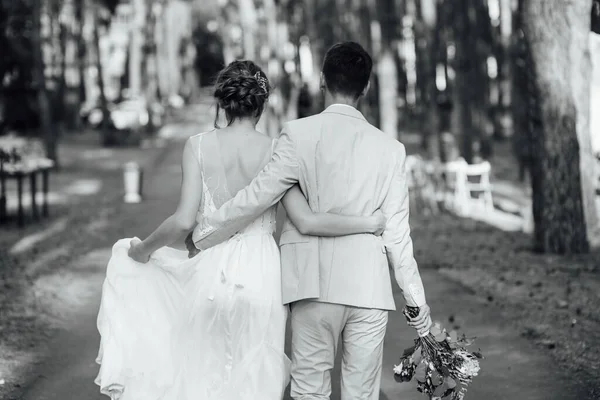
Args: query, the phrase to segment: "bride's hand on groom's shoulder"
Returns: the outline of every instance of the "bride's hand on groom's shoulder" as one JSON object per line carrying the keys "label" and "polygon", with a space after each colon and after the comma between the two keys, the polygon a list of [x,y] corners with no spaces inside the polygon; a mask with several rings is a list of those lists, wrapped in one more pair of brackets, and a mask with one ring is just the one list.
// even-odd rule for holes
{"label": "bride's hand on groom's shoulder", "polygon": [[378,209],[378,210],[375,211],[371,217],[373,225],[373,229],[372,233],[377,236],[381,236],[385,230],[386,227],[387,219],[382,211]]}
{"label": "bride's hand on groom's shoulder", "polygon": [[130,243],[130,247],[128,251],[128,256],[135,261],[141,263],[147,263],[150,258],[150,254],[143,248],[142,241],[137,238],[133,238]]}

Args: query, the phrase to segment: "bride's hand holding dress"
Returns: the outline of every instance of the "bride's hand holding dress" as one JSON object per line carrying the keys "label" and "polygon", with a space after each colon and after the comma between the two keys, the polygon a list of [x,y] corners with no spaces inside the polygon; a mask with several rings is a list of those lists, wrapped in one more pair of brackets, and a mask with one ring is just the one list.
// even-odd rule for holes
{"label": "bride's hand holding dress", "polygon": [[153,253],[163,246],[171,244],[181,237],[183,233],[190,231],[195,226],[197,213],[200,208],[203,197],[203,175],[199,161],[197,152],[191,140],[187,140],[182,157],[182,182],[179,203],[175,212],[166,219],[148,238],[143,241],[138,241],[132,240],[130,249],[128,253],[130,257],[138,262],[147,263]]}
{"label": "bride's hand holding dress", "polygon": [[138,238],[133,238],[130,242],[130,247],[128,251],[128,256],[135,261],[141,263],[148,263],[151,254],[144,250],[142,245],[142,241]]}
{"label": "bride's hand holding dress", "polygon": [[179,204],[175,212],[171,215],[144,241],[137,238],[122,239],[115,243],[107,269],[102,291],[102,297],[97,323],[101,338],[97,361],[101,366],[96,381],[102,393],[117,399],[123,400],[144,398],[144,400],[164,400],[177,399],[175,380],[179,377],[175,344],[185,313],[183,307],[185,282],[193,272],[193,260],[188,261],[186,253],[166,246],[172,243],[193,227],[203,196],[201,171],[192,146],[192,140],[188,140],[183,150],[182,165],[183,177]]}

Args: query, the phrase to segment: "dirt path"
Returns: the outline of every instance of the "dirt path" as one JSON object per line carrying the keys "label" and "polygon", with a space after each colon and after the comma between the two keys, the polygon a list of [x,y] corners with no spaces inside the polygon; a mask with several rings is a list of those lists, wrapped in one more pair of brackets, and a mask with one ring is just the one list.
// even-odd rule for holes
{"label": "dirt path", "polygon": [[[99,305],[101,287],[111,248],[104,245],[75,261],[59,274],[48,276],[36,283],[38,290],[49,292],[42,296],[53,299],[51,308],[48,313],[54,316],[62,316],[61,328],[52,340],[45,347],[49,349],[46,359],[32,373],[30,382],[26,387],[19,399],[87,399],[102,398],[93,382],[98,369],[95,362],[99,341],[99,337],[96,327],[96,317]],[[170,145],[168,152],[158,171],[148,183],[147,193],[144,203],[137,205],[123,205],[119,211],[120,218],[109,223],[118,225],[118,237],[146,236],[175,208],[180,181],[180,161],[183,142]],[[50,293],[56,287],[63,288],[59,293]],[[110,235],[115,235],[113,229]]]}
{"label": "dirt path", "polygon": [[[482,372],[469,391],[467,399],[581,400],[586,398],[552,359],[524,338],[501,318],[498,309],[424,265],[422,274],[435,318],[447,325],[450,318],[470,335],[479,336],[474,347],[480,347],[486,357],[482,362]],[[64,328],[48,343],[49,353],[46,361],[40,364],[33,372],[31,383],[24,388],[22,396],[12,398],[26,400],[67,399],[90,400],[103,399],[93,381],[98,370],[95,360],[99,339],[95,324],[103,275],[111,249],[103,246],[74,263],[69,270],[73,273],[63,276],[56,284],[72,285],[77,289],[67,290],[64,300],[73,303],[73,296],[77,297],[77,311],[65,303]],[[123,234],[146,235],[162,219],[175,203],[179,181],[179,147],[171,150],[160,171],[149,186],[148,199],[142,205],[123,208],[123,219],[112,222],[125,225]],[[386,341],[381,399],[421,400],[425,398],[415,391],[413,384],[397,384],[393,379],[391,369],[403,349],[410,346],[414,332],[407,327],[401,313],[392,313],[390,317]],[[333,399],[338,399],[337,392],[338,382],[336,378]],[[400,292],[396,290],[397,304],[402,304]]]}
{"label": "dirt path", "polygon": [[[569,380],[548,355],[543,354],[525,339],[520,337],[510,326],[505,326],[492,306],[480,302],[458,285],[449,282],[433,271],[424,269],[423,276],[436,317],[454,315],[456,321],[467,329],[469,334],[478,336],[477,344],[484,351],[486,359],[482,361],[482,372],[472,385],[466,398],[491,400],[512,399],[543,400],[579,400],[587,398]],[[109,254],[109,249],[103,249],[93,257],[97,261],[93,269],[98,272],[92,275],[90,281],[97,290],[82,310],[74,316],[70,329],[63,331],[50,345],[52,350],[49,359],[36,370],[37,378],[22,396],[21,400],[43,400],[76,398],[80,400],[98,400],[103,399],[93,381],[98,369],[94,361],[97,352],[98,336],[95,326],[95,321],[99,298],[99,287],[102,280],[101,271]],[[393,379],[391,369],[401,351],[410,345],[413,333],[406,325],[400,313],[393,313],[390,318],[386,341],[384,363],[385,371],[382,384],[381,399],[419,400],[425,398],[415,391],[412,384],[397,384]],[[334,393],[333,399],[340,398]],[[338,387],[336,379],[335,393]]]}

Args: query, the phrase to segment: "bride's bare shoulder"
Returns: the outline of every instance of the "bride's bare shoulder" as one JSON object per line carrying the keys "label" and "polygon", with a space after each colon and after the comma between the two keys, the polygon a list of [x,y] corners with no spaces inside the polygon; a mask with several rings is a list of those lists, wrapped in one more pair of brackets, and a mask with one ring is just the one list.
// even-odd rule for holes
{"label": "bride's bare shoulder", "polygon": [[190,139],[196,139],[200,138],[205,135],[211,133],[215,132],[216,130],[217,129],[213,129],[211,130],[202,132],[195,134],[191,136],[190,135]]}

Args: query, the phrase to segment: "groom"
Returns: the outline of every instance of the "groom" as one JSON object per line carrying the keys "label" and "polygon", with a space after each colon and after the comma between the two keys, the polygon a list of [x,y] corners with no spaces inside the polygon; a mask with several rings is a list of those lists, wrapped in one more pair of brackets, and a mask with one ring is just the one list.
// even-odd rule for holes
{"label": "groom", "polygon": [[299,184],[313,211],[353,215],[370,215],[380,208],[387,218],[387,227],[382,237],[365,234],[332,238],[303,236],[289,220],[285,221],[280,240],[282,267],[283,302],[290,305],[292,320],[292,370],[291,393],[294,399],[329,399],[331,392],[331,374],[338,344],[341,339],[343,356],[341,386],[343,400],[364,399],[378,399],[382,366],[383,343],[389,310],[395,310],[389,268],[393,269],[407,305],[421,308],[419,316],[408,322],[421,333],[427,332],[431,324],[420,275],[414,258],[409,226],[409,211],[404,146],[368,123],[356,108],[358,100],[368,91],[372,64],[370,55],[357,43],[347,42],[334,45],[325,56],[320,83],[328,106],[321,114],[286,123],[277,144],[271,161],[250,184],[213,214],[206,216],[200,225],[204,228],[194,233],[195,246],[203,251],[227,239],[278,201],[291,186]]}

